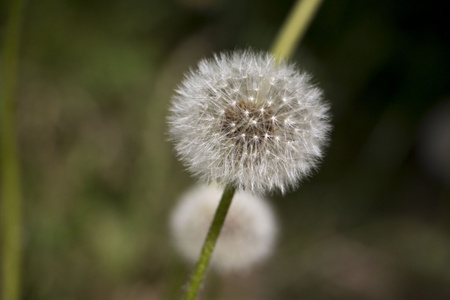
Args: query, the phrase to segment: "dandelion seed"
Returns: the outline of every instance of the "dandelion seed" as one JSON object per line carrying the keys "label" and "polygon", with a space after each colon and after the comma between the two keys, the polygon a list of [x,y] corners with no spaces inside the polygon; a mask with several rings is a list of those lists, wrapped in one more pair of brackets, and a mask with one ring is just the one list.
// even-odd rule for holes
{"label": "dandelion seed", "polygon": [[[235,194],[233,204],[230,208],[212,257],[211,264],[215,269],[221,272],[239,271],[248,269],[267,258],[273,250],[277,229],[275,218],[271,208],[265,200],[248,192],[240,191]],[[181,197],[180,201],[173,211],[170,222],[171,231],[174,242],[181,255],[190,262],[194,263],[198,255],[222,193],[221,189],[205,186],[197,186]]]}
{"label": "dandelion seed", "polygon": [[[253,53],[249,51],[217,54],[213,60],[201,60],[199,67],[188,74],[173,98],[169,120],[170,133],[178,155],[190,171],[205,182],[215,181],[223,185],[230,184],[239,189],[247,189],[257,193],[271,192],[278,189],[282,192],[295,186],[316,167],[323,155],[323,148],[327,142],[330,129],[328,110],[328,105],[323,102],[321,90],[310,83],[310,76],[297,70],[294,65],[283,62],[277,64],[275,58],[269,54]],[[254,87],[258,88],[256,96]],[[221,86],[228,88],[216,88]]]}

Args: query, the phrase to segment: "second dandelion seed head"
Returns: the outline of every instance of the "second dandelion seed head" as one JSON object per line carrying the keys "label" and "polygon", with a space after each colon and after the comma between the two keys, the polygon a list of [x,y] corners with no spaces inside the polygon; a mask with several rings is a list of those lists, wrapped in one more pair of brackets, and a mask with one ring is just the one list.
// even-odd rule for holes
{"label": "second dandelion seed head", "polygon": [[213,60],[202,60],[197,69],[191,72],[182,83],[173,99],[169,120],[171,133],[178,154],[192,172],[207,182],[214,181],[224,184],[231,184],[238,188],[260,193],[278,189],[282,191],[294,186],[316,166],[323,154],[323,147],[327,142],[330,129],[328,111],[328,107],[323,101],[321,91],[310,83],[309,75],[284,62],[277,63],[274,57],[269,54],[255,53],[249,51],[237,52],[216,55]]}
{"label": "second dandelion seed head", "polygon": [[[212,257],[211,265],[217,270],[225,273],[233,271],[239,271],[248,270],[264,260],[272,253],[278,230],[273,210],[265,199],[244,191],[239,191],[235,194],[233,203],[230,208]],[[196,186],[183,195],[172,213],[170,221],[171,233],[175,244],[181,255],[190,262],[195,262],[201,249],[202,244],[222,194],[222,190],[216,187],[208,186]]]}

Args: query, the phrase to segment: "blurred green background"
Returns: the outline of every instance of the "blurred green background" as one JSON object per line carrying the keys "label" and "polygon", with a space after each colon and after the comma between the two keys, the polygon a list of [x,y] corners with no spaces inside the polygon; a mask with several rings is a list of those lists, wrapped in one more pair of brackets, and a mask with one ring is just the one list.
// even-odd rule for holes
{"label": "blurred green background", "polygon": [[[25,210],[23,299],[177,299],[191,268],[183,263],[174,250],[167,227],[168,217],[179,195],[195,182],[176,159],[168,139],[165,120],[171,95],[185,72],[201,58],[218,51],[248,48],[267,51],[294,2],[290,0],[173,0],[169,1],[117,0],[29,0],[26,5],[21,43],[18,97],[18,131],[23,179]],[[333,127],[332,141],[320,171],[293,193],[271,196],[280,223],[281,233],[275,253],[267,263],[251,272],[220,278],[212,272],[207,280],[203,299],[243,300],[338,299],[450,299],[450,22],[443,1],[388,1],[326,0],[293,58],[300,67],[310,71],[332,105]],[[10,1],[0,1],[0,32],[2,36]]]}

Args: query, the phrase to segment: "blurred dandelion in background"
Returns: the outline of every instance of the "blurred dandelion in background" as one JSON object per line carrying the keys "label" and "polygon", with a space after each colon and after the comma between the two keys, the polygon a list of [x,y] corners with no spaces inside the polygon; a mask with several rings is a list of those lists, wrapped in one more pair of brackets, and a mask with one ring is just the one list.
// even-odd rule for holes
{"label": "blurred dandelion in background", "polygon": [[436,105],[426,114],[421,123],[419,133],[418,148],[421,161],[424,168],[430,175],[440,182],[446,185],[450,185],[450,99],[448,99]]}
{"label": "blurred dandelion in background", "polygon": [[[270,255],[273,250],[277,234],[277,225],[273,210],[263,198],[244,191],[238,191],[235,195],[212,257],[211,266],[218,271],[223,273],[246,270],[263,261]],[[170,224],[173,241],[182,256],[190,262],[194,263],[198,258],[201,247],[222,194],[223,190],[217,187],[202,185],[193,188],[184,194],[172,212]]]}

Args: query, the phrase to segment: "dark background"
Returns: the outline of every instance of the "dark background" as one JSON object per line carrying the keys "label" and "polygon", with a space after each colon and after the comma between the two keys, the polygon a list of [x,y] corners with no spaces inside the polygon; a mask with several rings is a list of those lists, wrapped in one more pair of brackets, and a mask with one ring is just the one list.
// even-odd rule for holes
{"label": "dark background", "polygon": [[[195,182],[176,159],[168,139],[165,119],[171,95],[185,72],[201,58],[218,51],[248,48],[268,50],[294,1],[254,0],[174,0],[170,1],[116,0],[29,0],[26,5],[21,43],[18,95],[18,130],[25,202],[25,224],[24,299],[178,299],[181,288],[187,280],[190,268],[182,262],[173,248],[167,227],[168,216],[179,195]],[[206,284],[204,299],[251,300],[288,299],[450,299],[450,71],[449,16],[441,1],[391,1],[329,0],[324,3],[292,60],[313,74],[332,106],[333,126],[332,140],[320,171],[287,196],[271,195],[271,201],[280,221],[281,233],[275,253],[270,260],[252,272],[223,277],[211,273]],[[0,33],[2,37],[10,0],[0,3]]]}

